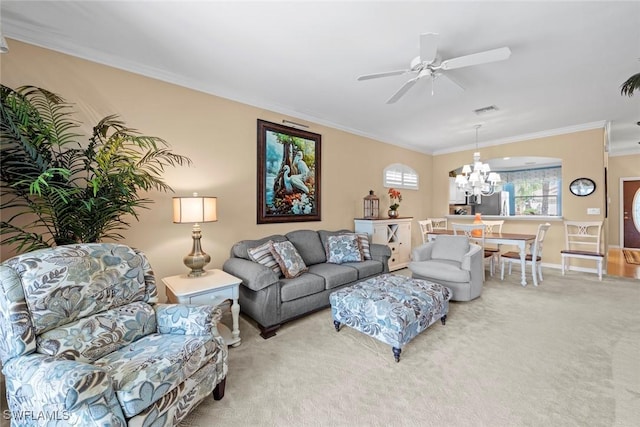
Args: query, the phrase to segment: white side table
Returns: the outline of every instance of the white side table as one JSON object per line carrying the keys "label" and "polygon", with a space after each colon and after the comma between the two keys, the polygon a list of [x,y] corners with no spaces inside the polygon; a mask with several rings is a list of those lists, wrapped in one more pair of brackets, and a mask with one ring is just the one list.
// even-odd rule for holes
{"label": "white side table", "polygon": [[185,274],[167,277],[161,279],[166,287],[166,292],[169,302],[176,303],[218,305],[228,299],[232,300],[231,310],[234,330],[230,331],[223,323],[218,324],[219,331],[227,344],[237,348],[241,343],[239,324],[239,317],[240,307],[238,302],[240,279],[218,269],[212,269],[205,272],[201,277],[189,277]]}

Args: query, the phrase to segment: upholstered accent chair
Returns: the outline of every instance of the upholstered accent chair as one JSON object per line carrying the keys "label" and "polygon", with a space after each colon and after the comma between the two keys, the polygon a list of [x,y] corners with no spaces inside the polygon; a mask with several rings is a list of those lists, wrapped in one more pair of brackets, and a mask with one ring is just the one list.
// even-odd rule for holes
{"label": "upholstered accent chair", "polygon": [[452,291],[451,301],[469,301],[481,296],[483,285],[484,264],[483,250],[479,245],[471,244],[468,237],[463,235],[438,235],[434,240],[415,248],[412,252],[412,261],[408,266],[413,278],[426,280],[444,285]]}
{"label": "upholstered accent chair", "polygon": [[39,425],[42,419],[50,420],[46,425],[105,426],[147,425],[160,426],[176,425],[210,392],[216,400],[223,398],[228,364],[227,347],[215,327],[222,314],[220,307],[203,305],[159,304],[154,275],[144,254],[125,245],[110,243],[70,245],[30,252],[10,259],[0,265],[0,355],[12,425]]}

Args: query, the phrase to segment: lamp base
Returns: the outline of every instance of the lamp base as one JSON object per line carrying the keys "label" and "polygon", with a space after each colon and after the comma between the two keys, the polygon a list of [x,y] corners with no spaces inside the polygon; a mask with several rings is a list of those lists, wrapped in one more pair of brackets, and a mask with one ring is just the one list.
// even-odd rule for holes
{"label": "lamp base", "polygon": [[186,267],[187,267],[191,270],[188,275],[188,277],[199,277],[205,273],[204,267],[210,262],[211,258],[208,254],[202,252],[199,254],[190,254],[184,257],[183,261]]}
{"label": "lamp base", "polygon": [[201,234],[199,226],[196,224],[193,229],[192,234],[193,243],[191,252],[183,258],[183,263],[191,270],[187,277],[197,277],[202,276],[205,272],[204,268],[211,260],[210,256],[202,251],[200,242],[201,238]]}

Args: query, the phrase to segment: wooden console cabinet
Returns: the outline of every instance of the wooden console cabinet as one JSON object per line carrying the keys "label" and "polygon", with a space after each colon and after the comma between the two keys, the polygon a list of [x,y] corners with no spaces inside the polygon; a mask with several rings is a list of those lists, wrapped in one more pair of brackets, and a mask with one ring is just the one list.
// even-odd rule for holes
{"label": "wooden console cabinet", "polygon": [[389,260],[389,269],[392,271],[404,268],[409,264],[411,251],[411,228],[412,216],[392,219],[354,219],[355,231],[359,233],[367,233],[370,237],[372,243],[383,244],[388,246],[391,250],[391,257]]}

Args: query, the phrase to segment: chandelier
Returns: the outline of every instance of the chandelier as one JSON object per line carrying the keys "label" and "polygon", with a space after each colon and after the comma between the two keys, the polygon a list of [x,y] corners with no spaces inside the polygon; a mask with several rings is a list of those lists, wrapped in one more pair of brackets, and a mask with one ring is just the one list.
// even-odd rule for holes
{"label": "chandelier", "polygon": [[[466,196],[476,196],[480,195],[489,196],[495,193],[496,186],[501,180],[499,174],[495,172],[491,172],[489,164],[480,162],[480,153],[477,151],[473,153],[473,165],[468,164],[463,166],[462,173],[457,175],[455,181],[458,188],[464,191]],[[478,148],[478,131],[481,125],[475,125],[476,135],[476,151]]]}

